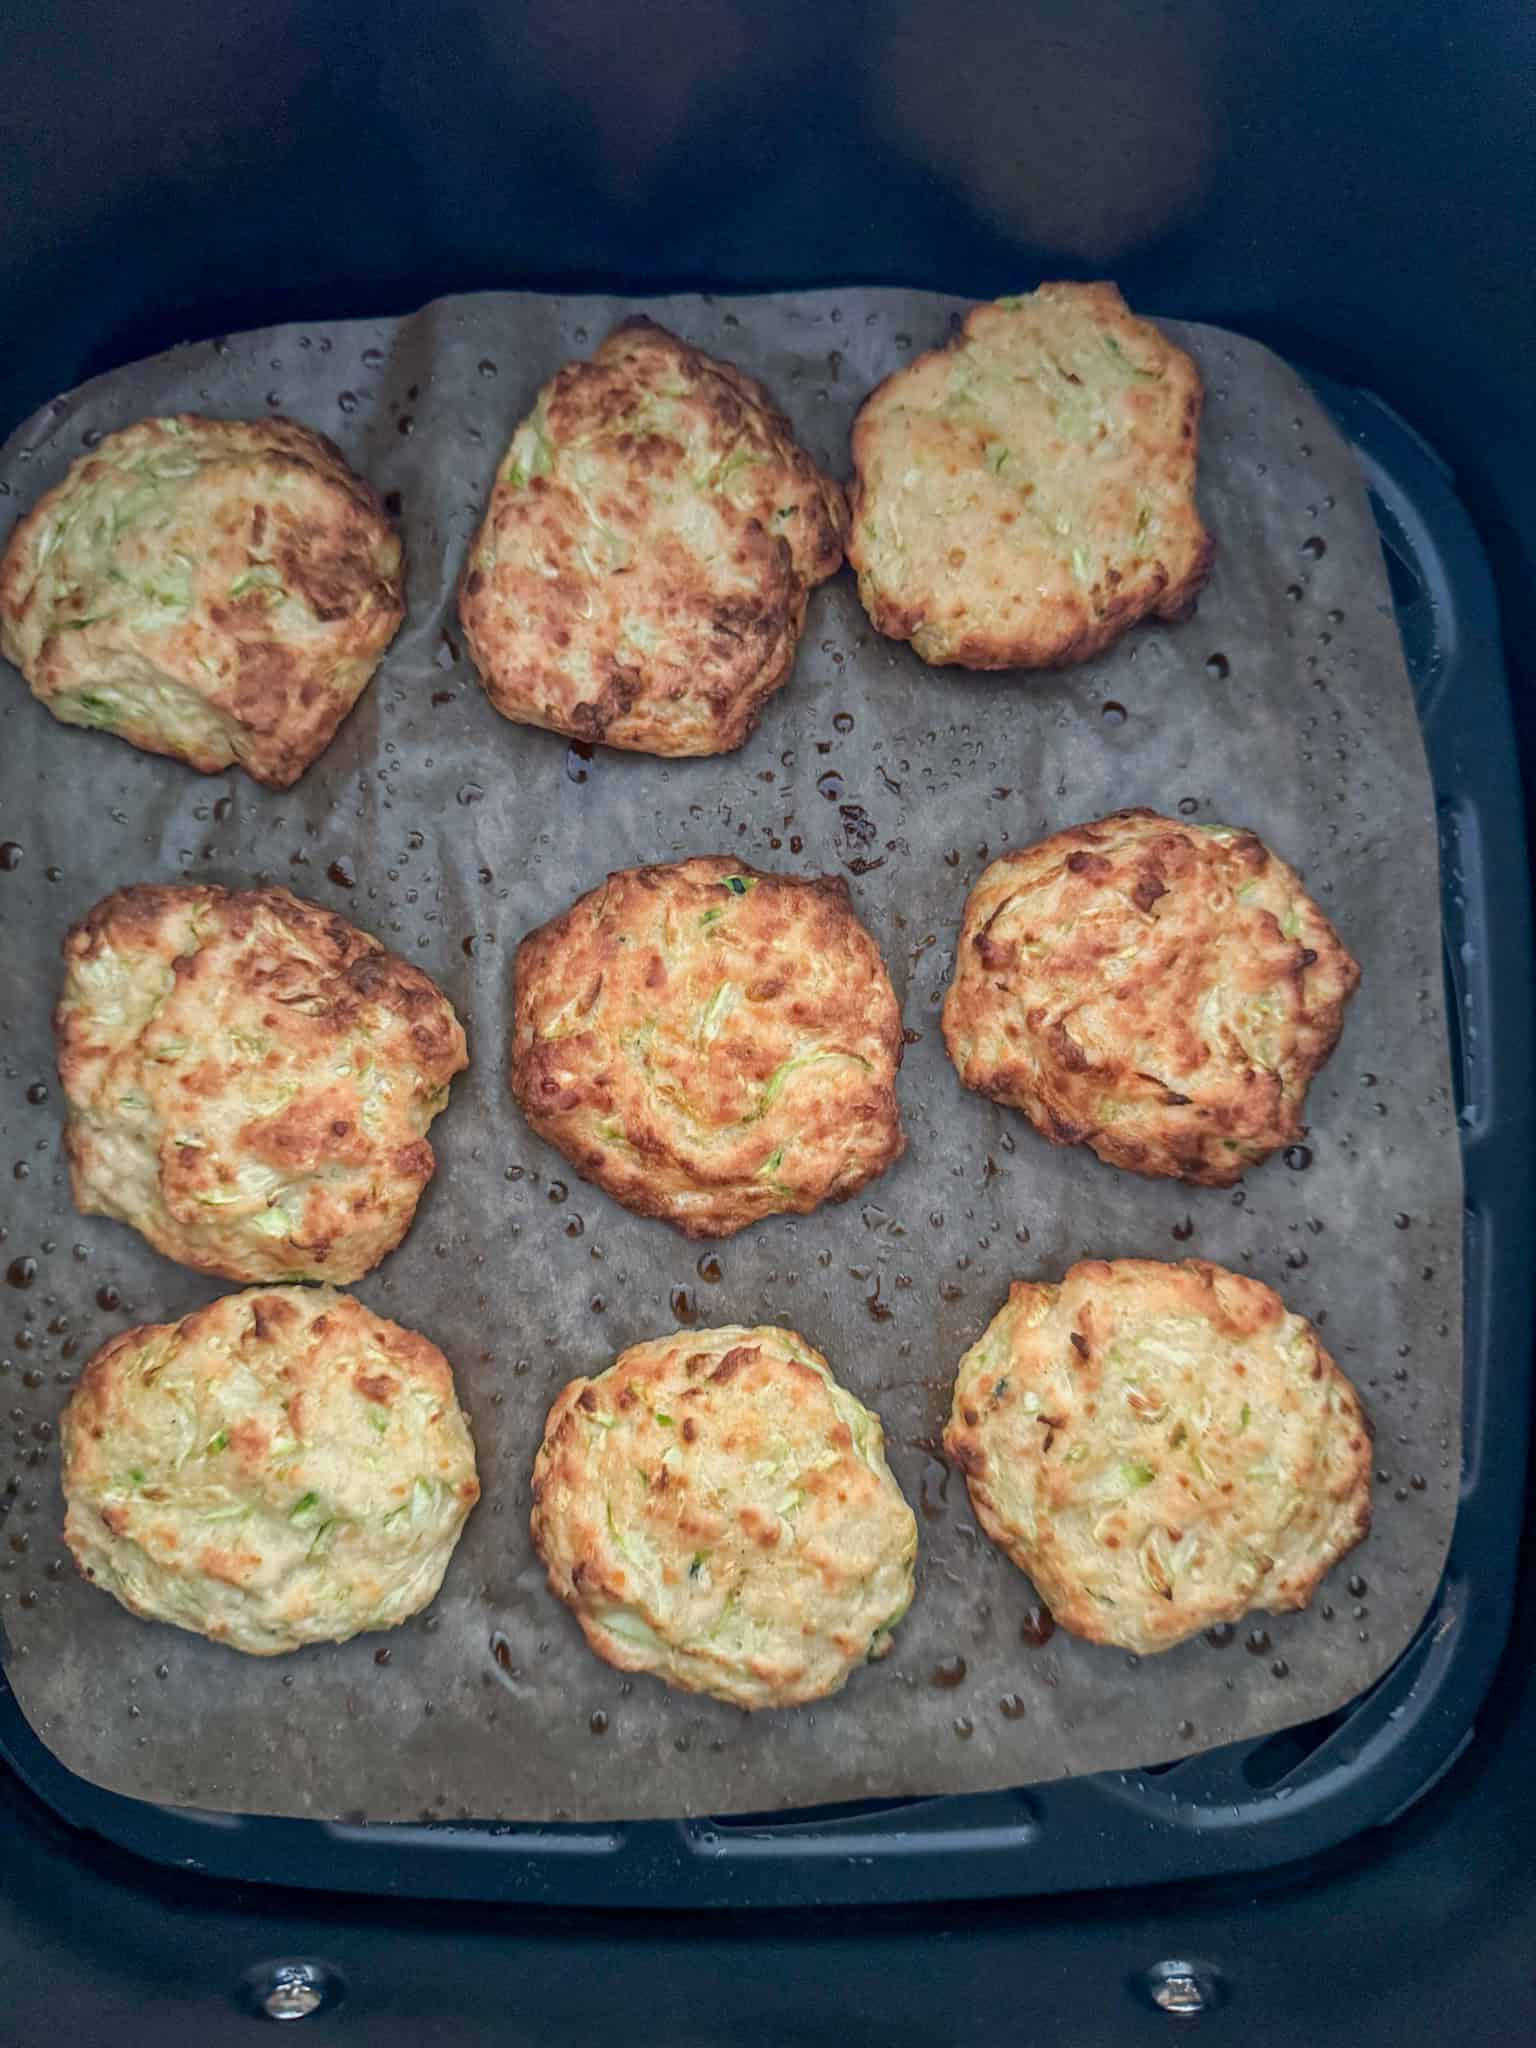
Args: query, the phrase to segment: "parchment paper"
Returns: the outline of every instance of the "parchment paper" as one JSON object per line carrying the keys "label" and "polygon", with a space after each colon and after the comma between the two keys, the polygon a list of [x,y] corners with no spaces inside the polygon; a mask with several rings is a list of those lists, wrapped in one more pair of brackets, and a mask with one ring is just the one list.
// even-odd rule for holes
{"label": "parchment paper", "polygon": [[[1353,458],[1295,375],[1258,346],[1205,327],[1175,328],[1209,383],[1201,493],[1220,553],[1193,622],[1140,632],[1087,668],[1022,680],[933,671],[868,629],[847,571],[814,597],[798,668],[739,754],[677,764],[600,751],[590,760],[492,713],[461,652],[450,592],[500,450],[540,383],[632,306],[608,299],[489,295],[442,300],[407,320],[286,328],[188,347],[101,378],[27,422],[0,456],[0,533],[95,435],[155,411],[287,412],[330,433],[382,491],[400,493],[409,560],[409,624],[322,762],[290,793],[194,772],[52,721],[7,670],[0,682],[0,919],[4,947],[0,1335],[4,1440],[0,1589],[9,1678],[40,1737],[76,1773],[142,1799],[285,1815],[598,1819],[771,1809],[867,1796],[973,1791],[1164,1759],[1327,1712],[1373,1681],[1407,1644],[1436,1587],[1455,1509],[1460,1397],[1460,1177],[1442,1012],[1436,842],[1431,790],[1376,538]],[[94,1346],[131,1322],[179,1316],[222,1290],[68,1202],[48,1023],[64,928],[112,886],[170,878],[283,883],[350,916],[437,976],[468,1025],[473,1064],[432,1132],[440,1168],[405,1245],[355,1291],[446,1349],[476,1431],[484,1493],[431,1613],[392,1634],[262,1662],[132,1618],[77,1577],[61,1546],[55,1424],[71,1381]],[[934,1455],[955,1364],[1019,1276],[1056,1276],[1078,1255],[1188,1255],[1256,1273],[1317,1321],[1377,1420],[1376,1529],[1305,1614],[1152,1659],[1026,1634],[1033,1589],[975,1530],[963,1484]],[[784,870],[845,872],[889,963],[911,1037],[901,1084],[909,1152],[859,1200],[702,1249],[594,1193],[523,1126],[504,1084],[509,969],[516,940],[616,866],[725,849]],[[1365,968],[1340,1050],[1311,1095],[1310,1165],[1269,1162],[1232,1195],[1148,1181],[1044,1144],[1020,1118],[961,1090],[943,1052],[937,1017],[965,892],[988,856],[1121,804],[1247,823],[1302,870]],[[752,1716],[608,1670],[545,1590],[527,1535],[529,1465],[556,1387],[684,1319],[796,1326],[884,1418],[895,1472],[922,1514],[918,1595],[889,1658],[817,1708]],[[945,335],[955,301],[884,290],[649,304],[658,319],[767,378],[816,456],[842,475],[851,413],[878,376]]]}

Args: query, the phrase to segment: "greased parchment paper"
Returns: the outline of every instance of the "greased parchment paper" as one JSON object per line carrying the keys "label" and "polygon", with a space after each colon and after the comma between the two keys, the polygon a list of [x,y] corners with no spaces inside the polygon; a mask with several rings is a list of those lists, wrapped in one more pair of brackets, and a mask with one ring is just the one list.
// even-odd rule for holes
{"label": "greased parchment paper", "polygon": [[[327,754],[291,792],[211,778],[51,720],[7,670],[0,685],[0,899],[3,1177],[0,1598],[8,1678],[43,1742],[83,1777],[146,1800],[285,1815],[593,1819],[759,1810],[868,1796],[968,1791],[1155,1761],[1323,1714],[1370,1684],[1408,1643],[1436,1586],[1454,1515],[1460,1402],[1460,1174],[1442,1005],[1436,838],[1430,783],[1376,536],[1354,459],[1296,375],[1257,345],[1206,327],[1174,327],[1208,382],[1201,494],[1219,556],[1193,622],[1139,631],[1104,660],[1027,680],[932,670],[867,627],[848,571],[814,595],[798,668],[737,755],[671,763],[599,750],[591,759],[492,713],[461,649],[451,590],[509,431],[561,360],[592,349],[630,301],[491,294],[443,300],[405,320],[286,327],[184,348],[100,378],[26,422],[0,456],[0,533],[99,434],[156,411],[283,412],[325,430],[403,511],[410,617],[379,675]],[[405,1245],[355,1291],[447,1351],[476,1434],[484,1493],[433,1609],[396,1632],[260,1662],[132,1617],[76,1576],[61,1544],[56,1419],[94,1346],[131,1323],[179,1316],[224,1289],[155,1255],[128,1229],[71,1210],[48,1025],[65,927],[115,885],[176,878],[281,883],[343,912],[437,976],[467,1024],[473,1063],[432,1132],[439,1169]],[[1146,1659],[1027,1631],[1032,1588],[976,1531],[962,1482],[935,1454],[955,1364],[1018,1277],[1055,1277],[1077,1256],[1192,1254],[1256,1274],[1317,1321],[1377,1422],[1376,1528],[1305,1612]],[[515,942],[614,867],[719,850],[783,870],[843,872],[890,965],[910,1038],[900,1087],[910,1149],[860,1200],[702,1248],[615,1207],[526,1131],[505,1086],[509,978]],[[1042,1142],[1021,1118],[959,1089],[937,1020],[966,889],[990,855],[1129,803],[1250,825],[1300,869],[1365,969],[1338,1053],[1311,1094],[1310,1162],[1271,1160],[1233,1194],[1147,1181]],[[921,1516],[918,1594],[888,1659],[815,1708],[749,1715],[608,1670],[546,1591],[527,1533],[530,1463],[558,1385],[687,1320],[795,1326],[884,1418],[893,1468]],[[877,378],[946,335],[957,301],[878,289],[732,300],[662,299],[643,309],[766,379],[821,462],[843,475],[851,414]]]}

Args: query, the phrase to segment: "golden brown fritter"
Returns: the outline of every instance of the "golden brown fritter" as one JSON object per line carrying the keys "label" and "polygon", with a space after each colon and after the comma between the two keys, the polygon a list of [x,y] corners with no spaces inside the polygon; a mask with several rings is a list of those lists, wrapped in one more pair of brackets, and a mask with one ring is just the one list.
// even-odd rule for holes
{"label": "golden brown fritter", "polygon": [[1300,1137],[1306,1089],[1336,1044],[1360,970],[1293,870],[1247,831],[1171,820],[1148,810],[1128,810],[1057,834],[990,864],[968,897],[943,1022],[946,1045],[964,1084],[1024,1112],[1053,1143],[1087,1143],[1107,1164],[1214,1186],[1232,1185],[1252,1165]]}
{"label": "golden brown fritter", "polygon": [[226,1296],[177,1323],[139,1327],[111,1339],[88,1363],[65,1411],[61,1428],[66,1542],[84,1574],[139,1616],[173,1623],[250,1654],[269,1655],[399,1624],[432,1600],[478,1492],[474,1451],[447,1361],[434,1345],[333,1290],[291,1287]]}
{"label": "golden brown fritter", "polygon": [[174,756],[209,774],[240,764],[259,782],[286,788],[320,755],[374,673],[404,614],[400,541],[377,496],[326,438],[288,420],[228,421],[182,415],[144,421],[104,438],[17,524],[0,565],[0,651],[22,671],[33,692],[60,721],[110,731],[148,751]]}
{"label": "golden brown fritter", "polygon": [[848,513],[841,487],[820,474],[763,387],[731,364],[709,357],[646,319],[620,323],[589,362],[568,363],[546,386],[509,446],[461,580],[459,606],[468,642],[492,704],[510,719],[622,748],[662,755],[707,755],[739,747],[794,662],[809,590],[840,566]]}
{"label": "golden brown fritter", "polygon": [[1060,1286],[1014,1282],[1007,1303],[960,1363],[945,1448],[964,1472],[982,1529],[1029,1576],[1059,1624],[1080,1636],[1147,1655],[1260,1607],[1277,1612],[1305,1607],[1327,1571],[1367,1534],[1370,1525],[1371,1432],[1357,1395],[1304,1317],[1292,1315],[1267,1285],[1208,1263],[1123,1260],[1075,1264]]}
{"label": "golden brown fritter", "polygon": [[568,1383],[551,1409],[534,1470],[531,1528],[553,1592],[573,1611],[593,1651],[620,1670],[650,1672],[672,1685],[751,1709],[797,1705],[838,1691],[858,1665],[884,1655],[913,1595],[916,1520],[886,1465],[880,1419],[836,1383],[824,1358],[792,1330],[730,1327],[674,1334],[629,1348],[601,1375]]}
{"label": "golden brown fritter", "polygon": [[1192,359],[1128,310],[1113,284],[1045,284],[1032,294],[975,307],[950,345],[924,354],[886,379],[867,399],[854,424],[850,560],[858,572],[860,596],[878,631],[909,642],[925,661],[985,670],[1065,664],[1092,657],[1143,617],[1178,620],[1191,612],[1214,551],[1194,505],[1202,384]]}
{"label": "golden brown fritter", "polygon": [[534,1129],[562,1152],[579,1173],[640,1214],[665,1218],[691,1237],[720,1237],[778,1211],[808,1212],[824,1201],[845,1199],[895,1162],[904,1146],[894,1085],[902,1050],[899,1009],[877,947],[854,913],[844,881],[762,873],[722,855],[620,871],[522,942],[515,965],[512,1089]]}
{"label": "golden brown fritter", "polygon": [[242,1280],[356,1279],[400,1242],[435,1166],[426,1132],[467,1060],[463,1031],[447,1001],[429,978],[343,919],[278,888],[231,893],[217,887],[141,885],[117,891],[95,907],[65,939],[66,978],[55,1019],[59,1068],[69,1108],[65,1139],[77,1207],[133,1224],[158,1250],[187,1265]]}

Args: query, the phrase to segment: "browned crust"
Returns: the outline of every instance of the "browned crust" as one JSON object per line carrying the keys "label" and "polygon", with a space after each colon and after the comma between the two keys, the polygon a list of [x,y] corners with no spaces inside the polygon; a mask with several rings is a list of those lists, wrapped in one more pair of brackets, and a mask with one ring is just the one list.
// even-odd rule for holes
{"label": "browned crust", "polygon": [[[825,1359],[792,1330],[733,1329],[684,1332],[632,1346],[599,1376],[568,1382],[551,1405],[534,1467],[530,1531],[551,1591],[574,1615],[592,1652],[620,1670],[653,1673],[683,1691],[709,1693],[748,1709],[800,1704],[837,1690],[853,1668],[889,1648],[877,1632],[904,1611],[911,1581],[902,1582],[917,1536],[910,1512],[879,1452],[872,1461],[858,1450],[845,1414],[859,1409],[832,1381]],[[717,1583],[739,1595],[744,1580],[762,1639],[754,1650],[717,1647],[690,1600],[693,1568],[707,1559]],[[796,1543],[770,1505],[752,1499],[754,1473],[776,1456],[788,1458],[798,1491]],[[639,1645],[608,1624],[617,1609],[643,1620],[655,1639]],[[639,1530],[656,1569],[641,1579],[622,1531]]]}
{"label": "browned crust", "polygon": [[[129,440],[148,454],[180,447],[185,435],[217,436],[223,453],[253,466],[199,538],[208,563],[222,565],[221,588],[259,559],[273,564],[286,587],[301,595],[325,633],[323,643],[311,649],[275,633],[259,590],[240,598],[209,597],[181,627],[156,631],[148,655],[162,671],[234,721],[244,734],[239,764],[257,781],[277,789],[293,785],[326,747],[360,694],[405,615],[399,533],[378,493],[353,470],[330,438],[282,415],[259,421],[227,421],[186,413],[142,421],[109,437],[77,461],[15,526],[0,562],[0,640],[45,705],[82,681],[80,636],[66,630],[71,600],[64,600],[34,659],[22,660],[20,643],[43,599],[35,559],[37,538],[72,491],[113,474],[113,453]],[[146,725],[113,728],[140,749],[177,758],[207,774],[227,770],[230,759],[178,745]],[[313,479],[325,493],[324,517],[295,519],[271,484],[297,476]],[[91,659],[109,661],[117,645],[111,625],[89,627]]]}
{"label": "browned crust", "polygon": [[[1234,831],[1227,840],[1142,807],[1066,829],[992,863],[968,897],[942,1021],[947,1048],[964,1084],[1024,1113],[1055,1144],[1085,1144],[1110,1165],[1209,1186],[1233,1186],[1248,1168],[1302,1137],[1306,1090],[1337,1042],[1361,970],[1293,871],[1250,832]],[[1223,1018],[1202,1022],[1202,1003],[1216,986],[1274,1005],[1274,1058],[1266,1065],[1253,1056]],[[1275,907],[1287,906],[1295,928],[1287,937]]]}
{"label": "browned crust", "polygon": [[[275,1407],[281,1430],[298,1440],[288,1455],[347,1438],[336,1404],[345,1400],[353,1360],[382,1351],[397,1370],[351,1381],[354,1388],[386,1411],[404,1394],[429,1398],[428,1427],[457,1407],[452,1370],[440,1350],[423,1336],[374,1314],[348,1294],[307,1295],[293,1288],[222,1297],[176,1322],[142,1325],[112,1337],[88,1362],[63,1413],[61,1479],[66,1502],[64,1539],[86,1578],[95,1581],[104,1555],[101,1528],[149,1561],[160,1580],[186,1584],[200,1578],[237,1588],[247,1587],[264,1563],[263,1550],[236,1532],[189,1519],[180,1476],[145,1424],[144,1404],[154,1378],[165,1369],[190,1367],[193,1388],[229,1387],[246,1374],[262,1389],[257,1411],[225,1421],[218,1450],[218,1483],[235,1497],[271,1507],[275,1468],[270,1424]],[[291,1641],[252,1641],[236,1613],[218,1613],[215,1602],[194,1622],[182,1606],[172,1614],[139,1604],[124,1577],[111,1572],[111,1593],[134,1614],[167,1618],[260,1655],[297,1647],[311,1610],[300,1597],[283,1617],[298,1630]],[[437,1472],[465,1513],[479,1497],[479,1482],[451,1434],[437,1441]],[[408,1498],[412,1475],[408,1464],[383,1499]],[[140,1481],[130,1506],[121,1497],[127,1475]],[[127,1474],[138,1454],[146,1475]]]}
{"label": "browned crust", "polygon": [[[237,1296],[224,1296],[176,1321],[135,1326],[110,1338],[88,1360],[67,1405],[69,1447],[63,1464],[66,1493],[91,1444],[101,1440],[117,1406],[126,1399],[131,1407],[135,1388],[123,1375],[122,1364],[161,1338],[196,1347],[209,1337],[226,1336],[266,1374],[271,1373],[270,1348],[287,1342],[277,1373],[292,1407],[337,1379],[336,1361],[350,1340],[368,1338],[399,1364],[400,1380],[376,1387],[371,1397],[387,1408],[405,1384],[431,1392],[444,1402],[455,1399],[454,1375],[444,1353],[423,1335],[376,1314],[348,1294],[331,1295],[324,1312],[303,1329],[290,1293],[253,1291]],[[228,1455],[235,1465],[257,1474],[267,1466],[270,1448],[263,1434],[246,1423],[231,1428]],[[236,1334],[230,1325],[243,1316],[244,1328]]]}
{"label": "browned crust", "polygon": [[[691,1237],[723,1237],[773,1212],[807,1213],[824,1200],[844,1200],[894,1163],[905,1149],[894,1083],[902,1052],[900,1012],[878,949],[856,915],[844,880],[767,874],[721,855],[620,871],[522,942],[516,955],[511,1087],[531,1126],[590,1180],[636,1213],[663,1218]],[[736,991],[718,1035],[703,1043],[703,1012],[722,988]],[[637,1016],[659,1018],[654,1053],[625,1046]],[[786,1062],[818,1051],[824,1056],[795,1068],[772,1099],[765,1094]],[[749,894],[733,896],[726,877],[747,882]]]}
{"label": "browned crust", "polygon": [[[65,937],[66,984],[54,1016],[58,1069],[72,1116],[64,1134],[75,1202],[85,1212],[119,1213],[104,1182],[89,1112],[111,1116],[111,1105],[95,1100],[103,1077],[126,1057],[172,1131],[160,1143],[158,1173],[165,1214],[130,1218],[159,1251],[199,1270],[257,1282],[295,1269],[317,1278],[355,1279],[400,1242],[435,1167],[433,1150],[397,1105],[377,1137],[366,1131],[352,1078],[324,1080],[363,1024],[388,1018],[388,1036],[375,1041],[375,1057],[395,1063],[422,1094],[436,1095],[468,1064],[464,1034],[450,1005],[429,976],[341,917],[278,888],[231,891],[212,885],[139,884],[120,889],[99,902]],[[239,1161],[256,1160],[291,1175],[312,1174],[298,1232],[266,1243],[210,1241],[203,1199],[233,1187]],[[153,1023],[127,1043],[103,1031],[94,1011],[73,996],[77,970],[108,951],[168,967],[175,981]],[[280,1111],[220,1125],[240,1076],[228,1053],[198,1037],[231,1017],[260,1027],[273,1042],[259,1064],[314,1078]],[[169,1068],[144,1059],[141,1040],[174,1014],[195,1050]],[[289,948],[248,944],[262,920],[273,920],[293,938]],[[206,1143],[191,1149],[173,1143],[174,1129],[186,1121],[208,1126]]]}
{"label": "browned crust", "polygon": [[[731,751],[748,737],[763,704],[792,668],[810,589],[840,566],[848,523],[841,487],[819,473],[765,389],[734,365],[709,357],[647,319],[621,321],[590,361],[567,363],[540,395],[539,408],[556,467],[514,486],[503,464],[459,582],[459,614],[487,695],[505,717],[610,745],[667,756]],[[733,449],[751,458],[743,480],[708,499],[723,543],[712,560],[703,559],[653,507],[651,489],[701,496],[684,430],[721,455]],[[560,451],[577,442],[603,454],[605,482],[589,507],[560,467]],[[623,540],[622,567],[596,577],[591,547],[594,514]],[[641,418],[647,393],[675,395],[687,428],[669,432]],[[797,509],[783,533],[773,515],[785,502]],[[643,649],[625,631],[643,624],[652,644]]]}
{"label": "browned crust", "polygon": [[[1373,1427],[1356,1390],[1309,1323],[1308,1393],[1324,1380],[1340,1409],[1329,1447],[1342,1455],[1337,1473],[1316,1475],[1323,1502],[1341,1510],[1338,1538],[1308,1566],[1277,1571],[1272,1558],[1256,1590],[1244,1596],[1211,1584],[1196,1595],[1150,1601],[1145,1635],[1126,1631],[1086,1590],[1071,1548],[1059,1540],[1054,1517],[1074,1501],[1074,1488],[1062,1455],[1077,1416],[1045,1416],[1030,1451],[1040,1465],[1045,1512],[1032,1541],[999,1496],[999,1473],[988,1439],[998,1393],[1048,1389],[1051,1362],[1029,1333],[1014,1340],[997,1366],[972,1381],[968,1392],[957,1382],[954,1408],[943,1433],[945,1451],[962,1472],[983,1533],[1032,1581],[1059,1626],[1090,1642],[1148,1651],[1164,1650],[1216,1623],[1236,1621],[1257,1607],[1275,1613],[1305,1609],[1328,1572],[1370,1532]],[[1234,1344],[1254,1343],[1270,1335],[1289,1315],[1281,1298],[1267,1284],[1207,1261],[1162,1262],[1128,1259],[1082,1261],[1070,1268],[1059,1287],[1029,1282],[1012,1282],[1007,1306],[993,1326],[1017,1311],[1016,1330],[1059,1296],[1075,1303],[1073,1379],[1077,1409],[1091,1421],[1097,1403],[1108,1398],[1104,1369],[1109,1318],[1095,1315],[1095,1293],[1128,1283],[1145,1289],[1149,1306],[1203,1318]],[[1222,1495],[1234,1496],[1235,1480],[1223,1477],[1217,1472]]]}
{"label": "browned crust", "polygon": [[[1151,617],[1172,624],[1191,617],[1214,560],[1215,544],[1194,510],[1194,491],[1204,387],[1192,358],[1166,339],[1154,325],[1131,314],[1115,284],[1048,284],[1040,291],[1065,296],[1102,329],[1132,339],[1141,359],[1157,358],[1175,394],[1162,421],[1143,420],[1149,439],[1144,474],[1178,507],[1185,530],[1175,560],[1141,559],[1110,567],[1087,591],[1038,591],[1031,602],[1021,589],[1022,613],[1005,631],[976,624],[963,631],[946,624],[942,646],[922,645],[918,650],[929,663],[985,671],[1074,665],[1103,652],[1134,625]],[[876,630],[894,640],[919,641],[937,616],[940,590],[880,581],[880,561],[865,539],[867,522],[878,513],[878,495],[870,481],[875,446],[915,383],[994,330],[1001,309],[988,302],[973,308],[958,331],[942,347],[924,352],[882,380],[861,406],[851,432],[850,536],[846,555],[859,576],[860,597]],[[951,472],[981,459],[962,428],[956,428]],[[1125,401],[1134,418],[1152,412],[1147,394],[1132,390]]]}

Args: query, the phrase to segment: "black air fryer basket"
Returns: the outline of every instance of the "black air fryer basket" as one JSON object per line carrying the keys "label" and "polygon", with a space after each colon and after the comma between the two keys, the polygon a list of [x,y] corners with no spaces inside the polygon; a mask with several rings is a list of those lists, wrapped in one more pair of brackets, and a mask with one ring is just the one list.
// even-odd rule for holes
{"label": "black air fryer basket", "polygon": [[1536,1817],[1525,1760],[1536,1740],[1530,1545],[1522,1546],[1533,1319],[1531,949],[1521,758],[1528,760],[1536,580],[1533,17],[1503,0],[1477,10],[1117,5],[747,6],[744,0],[482,5],[100,9],[73,1],[12,14],[0,266],[11,316],[0,372],[0,430],[87,376],[190,337],[280,322],[398,311],[457,290],[735,291],[883,281],[989,296],[1056,275],[1114,275],[1139,311],[1214,321],[1264,341],[1306,375],[1354,448],[1367,481],[1430,760],[1441,830],[1443,951],[1466,1193],[1463,1466],[1456,1531],[1440,1589],[1412,1644],[1372,1689],[1324,1719],[1164,1766],[993,1794],[602,1827],[305,1822],[156,1807],[97,1789],[53,1759],[0,1679],[0,2040],[232,2040],[269,2015],[369,2040],[755,2042],[854,2040],[1133,2042],[1190,2015],[1212,2040],[1504,2042],[1536,2037]]}

